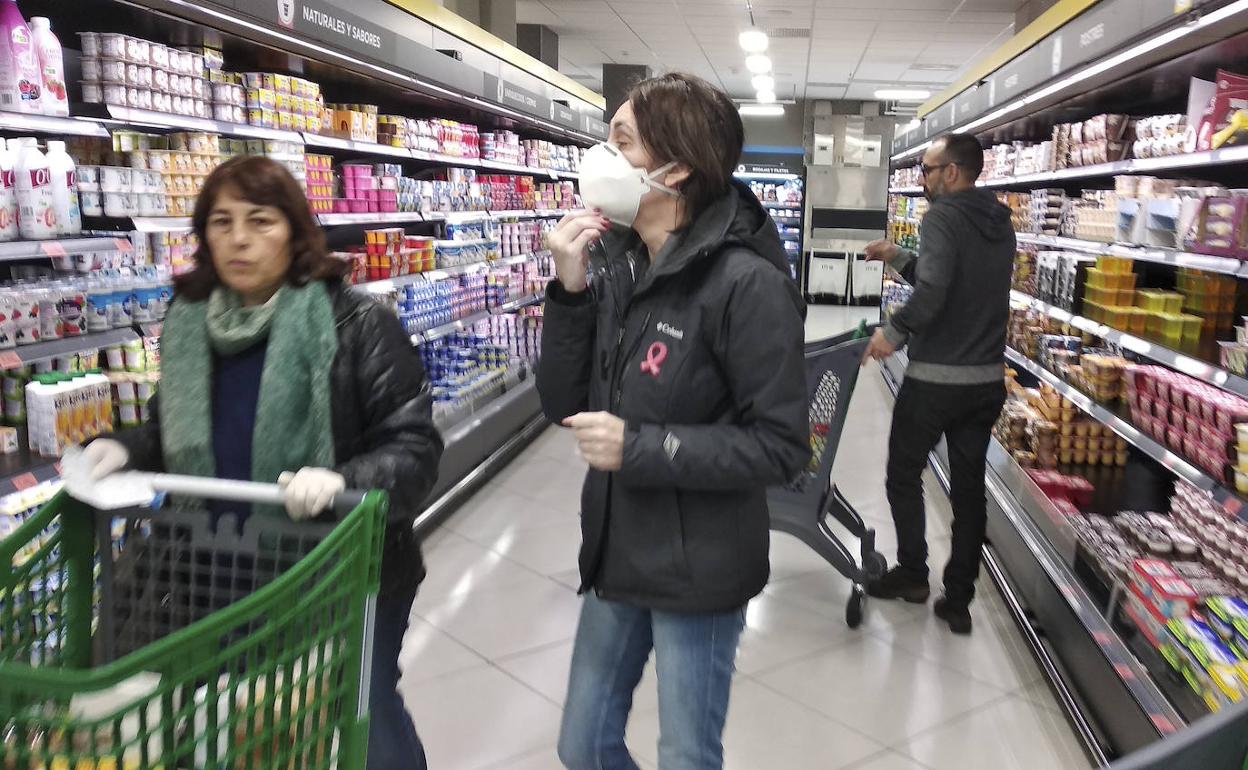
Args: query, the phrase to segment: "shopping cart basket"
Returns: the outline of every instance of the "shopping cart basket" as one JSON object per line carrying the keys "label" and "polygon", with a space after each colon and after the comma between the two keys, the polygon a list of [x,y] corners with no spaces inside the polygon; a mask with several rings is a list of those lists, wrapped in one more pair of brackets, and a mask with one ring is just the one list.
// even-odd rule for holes
{"label": "shopping cart basket", "polygon": [[[341,494],[334,508],[351,511],[337,524],[301,523],[256,512],[239,529],[228,515],[215,522],[207,511],[97,511],[61,493],[0,543],[0,767],[4,770],[318,770],[363,768],[367,749],[369,672],[386,498],[375,492]],[[272,502],[281,496],[276,485],[196,479],[197,496]]]}
{"label": "shopping cart basket", "polygon": [[[805,356],[812,458],[807,468],[789,485],[769,489],[770,528],[799,538],[853,583],[846,611],[846,623],[853,629],[862,622],[866,602],[865,584],[882,576],[887,566],[885,558],[875,550],[875,531],[869,528],[831,480],[831,473],[853,390],[869,338],[871,329],[864,324],[855,331],[806,345]],[[827,523],[830,515],[859,540],[861,561],[857,561]]]}

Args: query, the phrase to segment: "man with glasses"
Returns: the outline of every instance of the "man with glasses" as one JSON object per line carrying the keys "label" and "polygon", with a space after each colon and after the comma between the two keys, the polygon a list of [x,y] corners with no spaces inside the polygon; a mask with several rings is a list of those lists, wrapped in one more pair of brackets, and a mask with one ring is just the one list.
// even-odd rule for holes
{"label": "man with glasses", "polygon": [[974,186],[983,168],[983,151],[977,139],[969,134],[949,134],[934,141],[921,160],[923,190],[931,205],[922,223],[918,255],[883,240],[866,246],[867,258],[884,261],[915,287],[911,298],[872,339],[864,358],[883,359],[908,344],[909,365],[895,404],[890,436],[886,488],[898,539],[897,565],[866,589],[871,596],[925,604],[930,595],[922,475],[929,454],[943,435],[948,448],[953,516],[951,557],[944,570],[944,596],[937,600],[933,610],[956,634],[970,634],[973,625],[969,611],[979,570],[986,523],[985,470],[989,433],[1005,401],[1004,360],[1012,269],[1016,246],[1010,211],[991,192]]}

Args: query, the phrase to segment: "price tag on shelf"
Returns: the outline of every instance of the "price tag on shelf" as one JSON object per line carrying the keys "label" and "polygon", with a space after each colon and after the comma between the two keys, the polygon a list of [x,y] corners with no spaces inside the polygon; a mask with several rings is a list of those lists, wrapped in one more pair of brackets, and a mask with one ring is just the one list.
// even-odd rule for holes
{"label": "price tag on shelf", "polygon": [[129,239],[123,238],[117,238],[115,241],[116,250],[123,253],[129,253],[133,251],[133,245]]}
{"label": "price tag on shelf", "polygon": [[0,369],[12,369],[22,367],[24,363],[21,357],[15,351],[7,350],[0,353]]}
{"label": "price tag on shelf", "polygon": [[38,480],[32,473],[28,472],[14,477],[11,482],[16,489],[20,491],[24,491],[38,485]]}
{"label": "price tag on shelf", "polygon": [[41,244],[41,251],[47,256],[53,258],[61,258],[66,256],[67,252],[63,244],[57,241],[46,242]]}

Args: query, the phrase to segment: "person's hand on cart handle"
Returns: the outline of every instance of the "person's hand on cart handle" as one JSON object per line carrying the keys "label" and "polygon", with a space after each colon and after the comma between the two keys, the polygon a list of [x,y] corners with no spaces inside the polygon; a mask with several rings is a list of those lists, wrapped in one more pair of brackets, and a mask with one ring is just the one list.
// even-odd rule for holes
{"label": "person's hand on cart handle", "polygon": [[866,364],[868,360],[880,360],[887,358],[895,353],[897,348],[887,338],[884,333],[883,328],[877,328],[872,337],[867,347],[862,360],[862,365]]}
{"label": "person's hand on cart handle", "polygon": [[591,243],[601,238],[610,228],[610,222],[599,211],[583,210],[567,213],[549,237],[547,245],[555,260],[557,277],[566,292],[576,294],[585,291],[587,287],[588,250]]}
{"label": "person's hand on cart handle", "polygon": [[97,481],[126,468],[130,460],[129,452],[123,444],[113,439],[95,439],[82,450],[82,458],[89,469],[89,477],[91,481]]}
{"label": "person's hand on cart handle", "polygon": [[567,418],[563,421],[563,425],[572,429],[578,442],[578,452],[592,468],[600,471],[611,472],[619,471],[622,467],[626,422],[613,414],[602,412],[595,413],[580,413]]}
{"label": "person's hand on cart handle", "polygon": [[881,240],[869,242],[863,251],[868,261],[881,261],[887,264],[891,264],[894,259],[898,256],[900,249],[896,244],[886,240]]}
{"label": "person's hand on cart handle", "polygon": [[330,507],[335,497],[346,490],[346,481],[342,475],[324,468],[305,467],[297,472],[285,472],[279,477],[278,484],[283,489],[286,509],[291,519],[295,521],[302,521],[315,517]]}

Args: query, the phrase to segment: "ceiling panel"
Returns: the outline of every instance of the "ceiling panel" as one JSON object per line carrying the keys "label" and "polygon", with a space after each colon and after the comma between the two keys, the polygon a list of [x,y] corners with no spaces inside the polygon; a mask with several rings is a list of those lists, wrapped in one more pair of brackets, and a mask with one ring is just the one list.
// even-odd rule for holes
{"label": "ceiling panel", "polygon": [[[986,55],[1011,35],[1014,12],[1024,0],[749,0],[585,0],[517,0],[517,19],[523,23],[545,24],[560,36],[561,65],[580,81],[599,88],[601,63],[647,64],[656,71],[683,70],[709,78],[739,99],[753,98],[749,72],[744,67],[745,54],[737,44],[737,34],[752,24],[747,4],[752,6],[754,23],[765,30],[786,32],[774,36],[770,51],[779,98],[870,98],[878,87],[908,87],[938,90],[953,80],[972,63],[972,57]],[[952,69],[928,70],[921,65],[944,65]]]}

